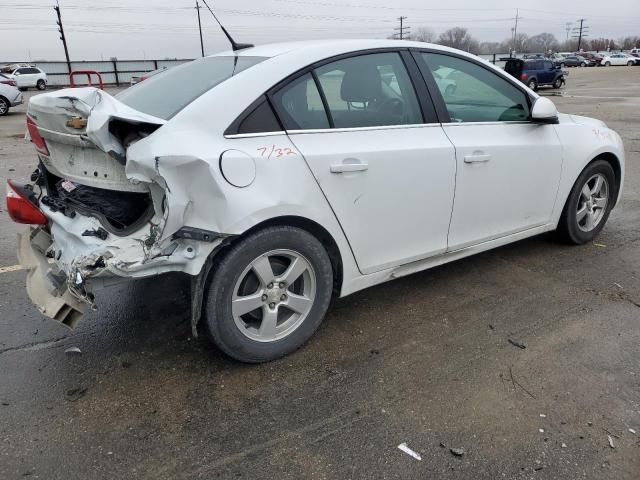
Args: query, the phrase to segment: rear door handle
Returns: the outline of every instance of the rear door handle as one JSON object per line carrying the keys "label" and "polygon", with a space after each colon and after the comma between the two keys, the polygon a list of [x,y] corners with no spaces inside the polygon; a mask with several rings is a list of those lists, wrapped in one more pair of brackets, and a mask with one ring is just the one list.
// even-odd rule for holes
{"label": "rear door handle", "polygon": [[492,157],[488,154],[471,154],[473,155],[468,155],[464,156],[464,162],[468,164],[473,163],[484,163],[488,162],[491,158]]}
{"label": "rear door handle", "polygon": [[368,170],[368,163],[359,162],[357,163],[348,163],[334,164],[330,166],[330,173],[338,173],[353,172],[364,171]]}

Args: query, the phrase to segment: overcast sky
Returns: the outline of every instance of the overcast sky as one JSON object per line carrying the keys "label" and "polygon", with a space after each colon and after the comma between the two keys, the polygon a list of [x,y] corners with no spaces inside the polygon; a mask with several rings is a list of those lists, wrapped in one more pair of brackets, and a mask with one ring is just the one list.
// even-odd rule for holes
{"label": "overcast sky", "polygon": [[[535,2],[514,2],[507,9],[505,0],[463,0],[440,2],[420,0],[218,0],[209,3],[236,40],[258,44],[301,39],[334,38],[386,38],[398,24],[397,16],[407,16],[406,23],[413,31],[425,26],[438,33],[453,26],[465,26],[479,41],[500,41],[510,37],[516,14],[516,8],[520,6],[518,31],[531,35],[542,32],[551,32],[560,40],[566,39],[566,24],[585,17],[591,37],[619,37],[629,35],[640,35],[640,0],[539,0]],[[71,60],[108,59],[115,56],[121,59],[162,58],[192,58],[200,55],[195,0],[60,0]],[[45,60],[65,59],[55,22],[54,0],[0,0],[0,61]],[[214,53],[229,47],[208,11],[203,8],[201,13],[206,53]]]}

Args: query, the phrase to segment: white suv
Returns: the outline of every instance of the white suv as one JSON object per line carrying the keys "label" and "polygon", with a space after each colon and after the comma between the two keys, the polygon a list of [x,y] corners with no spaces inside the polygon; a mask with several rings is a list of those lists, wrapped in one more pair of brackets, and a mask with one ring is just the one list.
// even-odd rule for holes
{"label": "white suv", "polygon": [[43,71],[36,67],[30,66],[26,66],[17,68],[10,73],[11,78],[16,80],[18,88],[23,89],[34,87],[40,90],[45,90],[47,85],[47,75]]}

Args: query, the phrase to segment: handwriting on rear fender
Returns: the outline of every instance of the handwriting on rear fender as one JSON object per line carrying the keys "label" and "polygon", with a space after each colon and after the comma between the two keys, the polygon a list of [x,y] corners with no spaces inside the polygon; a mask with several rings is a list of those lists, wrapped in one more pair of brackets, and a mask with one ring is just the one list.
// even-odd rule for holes
{"label": "handwriting on rear fender", "polygon": [[288,147],[280,147],[274,144],[270,146],[257,147],[257,151],[260,152],[260,157],[268,158],[275,157],[281,157],[291,155],[297,155],[297,152],[292,149]]}

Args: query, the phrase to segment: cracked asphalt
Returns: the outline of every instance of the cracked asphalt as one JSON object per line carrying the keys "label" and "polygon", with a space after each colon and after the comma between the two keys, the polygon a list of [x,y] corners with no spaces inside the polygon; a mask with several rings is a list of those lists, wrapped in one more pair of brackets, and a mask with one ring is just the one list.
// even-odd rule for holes
{"label": "cracked asphalt", "polygon": [[[265,365],[251,366],[230,361],[203,338],[190,337],[188,278],[170,274],[113,288],[97,295],[98,310],[89,314],[73,332],[42,317],[26,296],[23,270],[3,269],[15,265],[15,234],[21,227],[10,223],[3,204],[0,208],[0,479],[140,478],[359,479],[525,479],[638,479],[640,470],[640,67],[572,69],[563,97],[552,97],[562,112],[599,117],[623,136],[627,153],[627,176],[623,198],[596,243],[575,247],[556,243],[552,235],[540,236],[363,291],[338,301],[311,342],[292,356]],[[36,163],[32,146],[23,142],[25,105],[0,118],[0,180],[26,178]],[[419,462],[396,447],[404,442],[423,458]],[[450,448],[464,448],[463,456],[452,455]],[[69,347],[79,347],[81,354],[65,354]]]}

